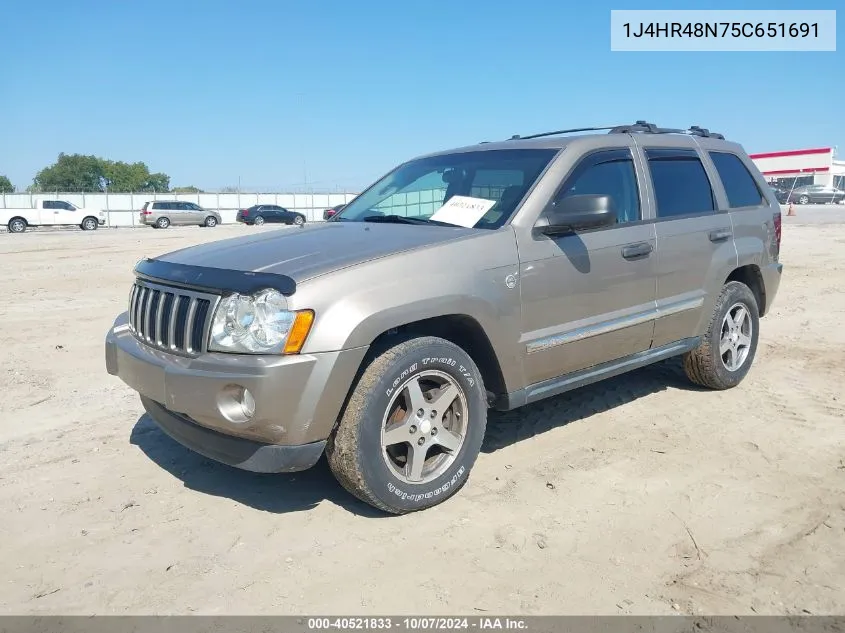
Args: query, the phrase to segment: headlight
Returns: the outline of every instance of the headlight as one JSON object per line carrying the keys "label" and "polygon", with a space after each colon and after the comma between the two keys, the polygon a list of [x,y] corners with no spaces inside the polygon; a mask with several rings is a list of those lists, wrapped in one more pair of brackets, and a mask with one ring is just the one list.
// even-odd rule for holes
{"label": "headlight", "polygon": [[276,290],[268,289],[252,295],[244,295],[234,294],[224,297],[219,304],[214,314],[209,345],[209,351],[240,353],[275,353],[296,354],[301,350],[313,321],[313,312],[309,310],[293,312],[286,310],[286,301],[283,295]]}

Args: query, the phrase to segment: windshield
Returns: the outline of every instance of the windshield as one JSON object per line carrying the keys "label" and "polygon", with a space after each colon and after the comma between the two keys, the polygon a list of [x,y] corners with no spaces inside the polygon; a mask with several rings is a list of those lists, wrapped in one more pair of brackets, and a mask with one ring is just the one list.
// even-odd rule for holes
{"label": "windshield", "polygon": [[451,153],[419,159],[401,165],[352,201],[329,221],[343,221],[374,222],[379,221],[421,224],[440,224],[489,229],[499,228],[508,220],[521,200],[558,151],[554,149],[510,149]]}

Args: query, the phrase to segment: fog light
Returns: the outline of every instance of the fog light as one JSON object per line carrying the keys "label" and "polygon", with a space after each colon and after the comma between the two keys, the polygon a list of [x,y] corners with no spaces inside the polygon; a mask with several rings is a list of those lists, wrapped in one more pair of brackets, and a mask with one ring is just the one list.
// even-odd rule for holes
{"label": "fog light", "polygon": [[218,392],[217,401],[219,411],[225,418],[231,422],[241,424],[245,423],[251,420],[255,413],[255,401],[253,396],[249,390],[242,386],[232,384],[225,387]]}

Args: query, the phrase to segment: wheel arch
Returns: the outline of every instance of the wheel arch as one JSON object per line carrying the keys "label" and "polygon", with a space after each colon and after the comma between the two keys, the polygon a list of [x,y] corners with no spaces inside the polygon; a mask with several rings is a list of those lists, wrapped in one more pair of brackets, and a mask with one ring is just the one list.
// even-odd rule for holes
{"label": "wheel arch", "polygon": [[480,372],[489,396],[504,394],[507,390],[504,375],[498,357],[487,333],[479,321],[467,314],[452,313],[420,319],[397,325],[378,334],[373,341],[361,365],[366,366],[374,357],[400,341],[427,336],[442,338],[462,348],[474,361]]}
{"label": "wheel arch", "polygon": [[756,264],[747,264],[736,268],[727,277],[724,282],[726,284],[732,281],[740,282],[749,287],[753,294],[757,303],[759,316],[764,316],[768,310],[765,286],[760,267]]}

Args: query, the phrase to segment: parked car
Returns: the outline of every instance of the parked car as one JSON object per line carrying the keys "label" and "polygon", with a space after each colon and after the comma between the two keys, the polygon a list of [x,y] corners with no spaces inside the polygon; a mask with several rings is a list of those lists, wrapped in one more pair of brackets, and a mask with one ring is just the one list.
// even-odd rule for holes
{"label": "parked car", "polygon": [[95,230],[106,223],[104,210],[88,208],[81,208],[69,202],[61,200],[39,200],[30,208],[0,208],[0,225],[5,225],[10,233],[24,233],[29,227],[46,226],[77,226],[83,230]]}
{"label": "parked car", "polygon": [[789,202],[790,191],[781,187],[774,185],[770,185],[770,187],[775,196],[776,200],[780,203],[785,204]]}
{"label": "parked car", "polygon": [[236,216],[236,221],[249,225],[262,225],[266,223],[282,223],[290,225],[304,225],[306,221],[305,217],[302,213],[288,210],[278,205],[266,204],[254,205],[246,209],[239,210]]}
{"label": "parked car", "polygon": [[344,204],[339,204],[324,211],[323,214],[323,219],[328,220],[342,210],[346,205]]}
{"label": "parked car", "polygon": [[145,202],[140,212],[140,223],[160,229],[165,229],[171,226],[197,225],[203,227],[214,227],[221,223],[221,216],[217,211],[205,209],[198,204],[182,201],[156,200]]}
{"label": "parked car", "polygon": [[[771,313],[782,275],[780,205],[742,146],[701,128],[668,130],[640,121],[599,134],[573,135],[558,131],[431,154],[405,162],[361,194],[330,222],[256,239],[250,236],[187,248],[138,262],[127,310],[118,316],[105,338],[106,369],[139,393],[148,415],[173,439],[209,458],[256,473],[309,469],[325,453],[334,475],[350,493],[385,512],[398,514],[424,509],[448,499],[465,484],[482,446],[489,408],[510,410],[679,355],[690,382],[719,391],[738,386],[750,371],[760,339],[760,317]],[[436,210],[406,202],[443,189],[446,201]]]}
{"label": "parked car", "polygon": [[807,185],[793,189],[790,199],[801,204],[816,204],[839,203],[845,200],[845,191],[829,185]]}

